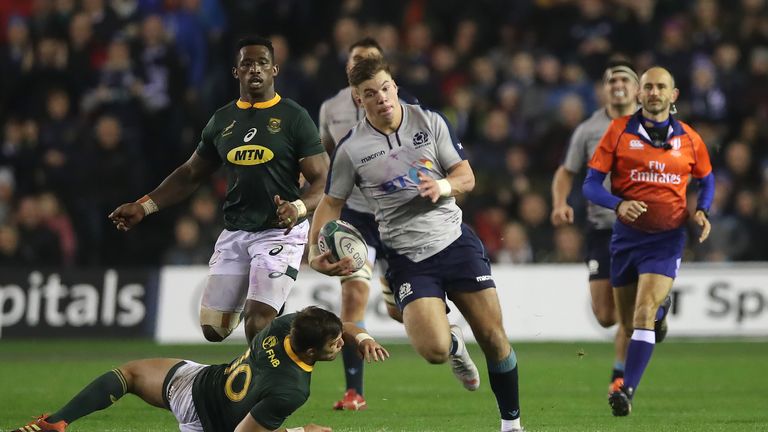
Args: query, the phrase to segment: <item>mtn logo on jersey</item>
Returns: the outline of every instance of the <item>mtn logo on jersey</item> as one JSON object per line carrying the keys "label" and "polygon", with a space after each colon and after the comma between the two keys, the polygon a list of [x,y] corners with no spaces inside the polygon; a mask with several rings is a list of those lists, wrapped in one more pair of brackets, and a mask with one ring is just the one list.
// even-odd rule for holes
{"label": "mtn logo on jersey", "polygon": [[258,145],[243,145],[230,150],[227,154],[227,160],[236,165],[256,165],[268,162],[274,158],[274,154],[273,151],[265,147]]}
{"label": "mtn logo on jersey", "polygon": [[429,137],[427,133],[422,131],[418,131],[420,132],[415,133],[412,139],[413,144],[416,149],[423,147],[430,144]]}

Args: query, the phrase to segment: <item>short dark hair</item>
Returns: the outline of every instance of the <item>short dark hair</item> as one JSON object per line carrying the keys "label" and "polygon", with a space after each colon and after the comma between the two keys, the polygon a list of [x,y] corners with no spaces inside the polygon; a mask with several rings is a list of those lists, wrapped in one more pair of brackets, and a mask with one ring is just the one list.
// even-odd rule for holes
{"label": "short dark hair", "polygon": [[241,49],[246,46],[257,45],[266,47],[269,51],[272,62],[274,62],[275,57],[274,52],[274,48],[272,42],[267,38],[257,35],[252,35],[241,38],[237,43],[236,48],[236,64]]}
{"label": "short dark hair", "polygon": [[349,51],[351,53],[353,49],[358,47],[367,48],[376,48],[379,52],[383,54],[383,49],[375,39],[371,37],[366,37],[359,40],[354,43],[350,46]]}
{"label": "short dark hair", "polygon": [[381,58],[366,58],[357,63],[349,72],[348,77],[349,84],[354,87],[358,86],[359,84],[372,78],[380,71],[384,71],[391,75],[390,69],[388,63]]}
{"label": "short dark hair", "polygon": [[339,336],[342,331],[342,323],[339,317],[333,313],[321,308],[314,306],[309,306],[298,312],[291,325],[291,334],[292,344],[295,349],[300,352],[304,352],[311,348],[318,350],[322,350],[326,343],[330,340]]}

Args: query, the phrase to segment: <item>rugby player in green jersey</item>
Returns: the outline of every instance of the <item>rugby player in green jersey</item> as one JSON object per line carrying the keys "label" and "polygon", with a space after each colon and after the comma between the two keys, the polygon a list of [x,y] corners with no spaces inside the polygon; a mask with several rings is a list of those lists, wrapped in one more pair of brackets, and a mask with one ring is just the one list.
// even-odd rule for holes
{"label": "rugby player in green jersey", "polygon": [[[309,229],[307,213],[313,211],[323,193],[329,162],[315,125],[305,109],[290,99],[283,99],[275,92],[274,79],[280,69],[274,62],[274,51],[270,40],[259,37],[249,37],[238,41],[236,63],[232,71],[240,86],[240,97],[219,109],[204,127],[199,145],[190,158],[173,172],[154,190],[136,202],[121,205],[108,216],[119,230],[128,230],[152,213],[186,199],[221,166],[226,170],[228,186],[223,207],[225,228],[218,239],[209,264],[210,268],[201,303],[200,322],[204,336],[211,341],[222,341],[236,328],[244,314],[246,336],[249,341],[275,317],[288,296],[297,276]],[[302,194],[299,187],[300,174],[311,184]]]}
{"label": "rugby player in green jersey", "polygon": [[334,314],[321,308],[310,306],[296,313],[288,314],[275,319],[253,339],[248,350],[228,364],[208,366],[184,360],[167,358],[132,361],[106,373],[94,380],[57,412],[39,418],[13,432],[63,432],[70,423],[93,412],[109,407],[126,393],[133,393],[152,406],[170,410],[178,421],[181,432],[264,432],[268,431],[295,432],[330,432],[330,428],[311,424],[295,428],[280,428],[286,418],[306,402],[309,396],[311,373],[317,361],[333,361],[346,343],[356,346],[358,354],[368,362],[386,360],[390,354],[370,336],[352,323],[344,323]]}

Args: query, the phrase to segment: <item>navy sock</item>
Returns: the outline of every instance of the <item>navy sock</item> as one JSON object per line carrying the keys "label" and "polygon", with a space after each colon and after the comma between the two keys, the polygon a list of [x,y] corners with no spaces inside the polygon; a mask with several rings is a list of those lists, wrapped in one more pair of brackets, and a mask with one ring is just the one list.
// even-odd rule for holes
{"label": "navy sock", "polygon": [[504,420],[513,420],[520,417],[519,384],[517,362],[516,356],[514,350],[511,350],[509,355],[504,359],[497,363],[488,362],[489,379],[492,390],[496,397],[501,417]]}
{"label": "navy sock", "polygon": [[637,388],[645,370],[650,361],[655,345],[655,334],[653,330],[641,329],[635,329],[633,333],[628,347],[624,383],[625,387]]}
{"label": "navy sock", "polygon": [[[363,372],[364,364],[362,359],[358,357],[356,346],[346,345],[342,349],[342,356],[344,368],[346,386],[346,390],[353,389],[360,395],[363,395]],[[358,321],[354,324],[363,330],[365,326],[364,321]]]}
{"label": "navy sock", "polygon": [[342,355],[347,389],[355,389],[358,394],[363,395],[363,360],[358,357],[356,346],[346,345],[342,349]]}
{"label": "navy sock", "polygon": [[118,369],[114,369],[97,378],[82,390],[62,408],[47,418],[46,421],[53,423],[63,420],[69,424],[76,420],[93,412],[104,409],[110,406],[124,395],[127,391],[127,385],[126,380],[122,373]]}

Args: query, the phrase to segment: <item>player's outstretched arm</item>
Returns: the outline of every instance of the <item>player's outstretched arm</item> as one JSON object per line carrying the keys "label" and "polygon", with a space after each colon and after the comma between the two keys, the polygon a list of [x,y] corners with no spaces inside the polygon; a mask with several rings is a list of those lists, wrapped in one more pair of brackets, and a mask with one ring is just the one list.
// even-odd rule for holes
{"label": "player's outstretched arm", "polygon": [[177,203],[190,196],[218,167],[219,163],[202,158],[195,151],[190,159],[176,169],[154,190],[135,202],[122,204],[108,216],[118,230],[127,231],[142,221],[144,217],[161,209]]}
{"label": "player's outstretched arm", "polygon": [[324,188],[326,183],[329,167],[329,159],[328,155],[323,153],[303,158],[300,162],[301,173],[310,184],[310,186],[301,197],[308,213],[313,212],[316,208],[324,194]]}
{"label": "player's outstretched arm", "polygon": [[344,322],[342,335],[344,339],[345,344],[353,344],[357,347],[358,355],[368,363],[383,361],[389,358],[389,352],[382,346],[371,336],[352,322]]}
{"label": "player's outstretched arm", "polygon": [[267,429],[257,422],[249,412],[245,417],[236,427],[235,432],[332,432],[331,427],[322,426],[311,423],[301,427],[291,428]]}

